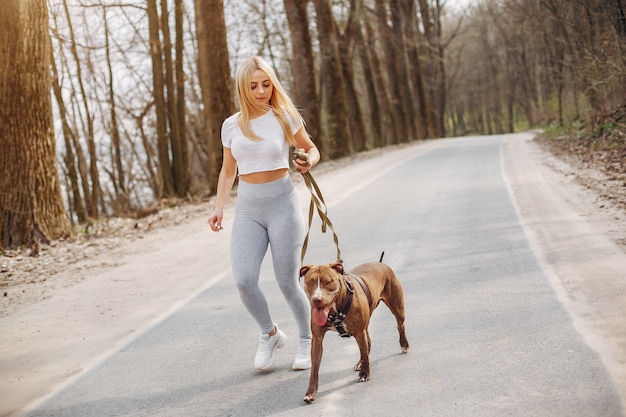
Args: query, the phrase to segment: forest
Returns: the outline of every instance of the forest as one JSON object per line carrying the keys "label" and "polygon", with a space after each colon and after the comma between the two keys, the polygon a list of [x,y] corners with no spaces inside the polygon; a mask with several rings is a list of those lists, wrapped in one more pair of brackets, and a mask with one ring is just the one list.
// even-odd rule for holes
{"label": "forest", "polygon": [[77,226],[112,216],[141,216],[170,201],[202,199],[214,194],[221,161],[220,123],[237,110],[233,76],[240,60],[258,54],[272,64],[305,119],[307,130],[327,161],[367,150],[414,141],[456,136],[500,134],[536,128],[560,131],[583,127],[591,133],[591,147],[614,131],[619,132],[623,149],[626,110],[626,1],[620,0],[80,0],[2,0],[0,8],[0,250],[73,235]]}

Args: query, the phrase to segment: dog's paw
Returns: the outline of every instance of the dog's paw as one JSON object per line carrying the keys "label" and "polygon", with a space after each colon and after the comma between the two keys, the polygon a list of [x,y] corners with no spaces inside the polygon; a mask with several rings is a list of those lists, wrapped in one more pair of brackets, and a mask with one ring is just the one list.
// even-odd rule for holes
{"label": "dog's paw", "polygon": [[313,394],[309,394],[305,395],[304,400],[305,402],[310,403],[314,401],[316,397],[316,393],[311,393]]}
{"label": "dog's paw", "polygon": [[401,348],[401,352],[402,354],[406,354],[408,351],[408,345],[407,347],[403,347]]}
{"label": "dog's paw", "polygon": [[357,383],[366,382],[370,380],[369,375],[365,374],[359,374],[358,378],[356,380]]}
{"label": "dog's paw", "polygon": [[362,366],[362,362],[361,360],[355,364],[353,368],[355,372],[356,371],[360,371]]}

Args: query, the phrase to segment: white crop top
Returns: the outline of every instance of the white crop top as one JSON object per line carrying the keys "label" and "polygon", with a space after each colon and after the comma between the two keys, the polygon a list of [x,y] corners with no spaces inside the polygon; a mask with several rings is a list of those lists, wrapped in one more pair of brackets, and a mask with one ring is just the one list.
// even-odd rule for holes
{"label": "white crop top", "polygon": [[[289,168],[289,147],[281,126],[273,111],[269,111],[263,115],[250,121],[252,131],[264,140],[255,141],[246,137],[239,127],[238,122],[239,112],[231,116],[222,123],[221,137],[222,143],[226,148],[230,148],[233,156],[237,162],[239,175],[265,171],[270,171],[282,168]],[[292,133],[295,134],[299,128],[288,115]]]}

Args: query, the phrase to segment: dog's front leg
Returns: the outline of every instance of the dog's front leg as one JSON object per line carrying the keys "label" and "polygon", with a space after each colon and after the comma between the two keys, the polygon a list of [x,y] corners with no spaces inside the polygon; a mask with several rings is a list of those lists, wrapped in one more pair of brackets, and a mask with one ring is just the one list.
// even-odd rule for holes
{"label": "dog's front leg", "polygon": [[359,347],[360,353],[360,360],[355,367],[355,370],[359,371],[359,375],[356,382],[364,382],[369,381],[370,377],[370,372],[369,355],[370,347],[368,342],[369,338],[368,335],[367,330],[365,330],[356,336],[355,334],[355,338]]}
{"label": "dog's front leg", "polygon": [[318,388],[319,380],[319,371],[323,350],[323,338],[326,330],[320,331],[314,328],[313,333],[311,351],[311,365],[309,385],[305,396],[304,401],[309,403],[315,400]]}

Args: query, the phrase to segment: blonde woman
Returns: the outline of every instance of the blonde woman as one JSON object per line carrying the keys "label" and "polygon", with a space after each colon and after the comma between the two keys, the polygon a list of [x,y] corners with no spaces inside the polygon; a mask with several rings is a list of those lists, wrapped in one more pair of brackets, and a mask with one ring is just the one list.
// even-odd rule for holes
{"label": "blonde woman", "polygon": [[243,62],[237,72],[236,85],[240,111],[227,118],[222,126],[223,162],[218,181],[215,209],[208,221],[212,230],[216,232],[222,229],[223,209],[238,172],[239,180],[231,242],[231,263],[235,282],[244,305],[260,327],[259,347],[255,357],[255,369],[268,370],[274,365],[276,349],[283,347],[287,338],[274,322],[266,299],[258,284],[261,264],[269,244],[277,283],[295,318],[299,333],[299,347],[292,369],[301,370],[310,368],[310,309],[307,298],[298,281],[299,257],[305,231],[298,195],[289,175],[289,147],[303,148],[311,161],[306,165],[297,159],[292,161],[298,173],[306,173],[320,161],[319,151],[305,130],[303,119],[282,87],[273,69],[261,57],[252,57]]}

